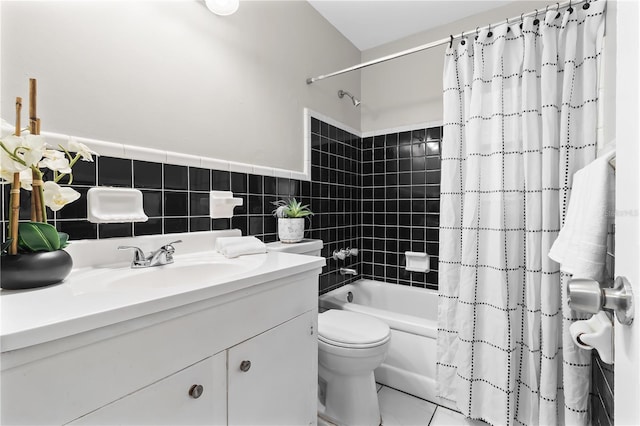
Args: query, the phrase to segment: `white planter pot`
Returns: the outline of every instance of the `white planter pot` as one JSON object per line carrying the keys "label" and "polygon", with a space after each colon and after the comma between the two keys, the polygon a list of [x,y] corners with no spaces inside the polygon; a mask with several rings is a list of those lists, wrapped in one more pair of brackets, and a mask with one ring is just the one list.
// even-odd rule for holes
{"label": "white planter pot", "polygon": [[304,236],[304,218],[278,218],[278,232],[280,241],[284,243],[296,243],[302,240]]}

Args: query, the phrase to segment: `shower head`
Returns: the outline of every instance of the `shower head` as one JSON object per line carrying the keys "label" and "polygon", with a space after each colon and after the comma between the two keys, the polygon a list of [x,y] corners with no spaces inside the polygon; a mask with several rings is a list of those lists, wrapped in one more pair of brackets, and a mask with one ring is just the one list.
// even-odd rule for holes
{"label": "shower head", "polygon": [[338,94],[339,98],[343,98],[345,95],[351,98],[352,102],[355,107],[358,107],[361,103],[361,101],[354,97],[355,96],[346,91],[340,90],[339,89]]}

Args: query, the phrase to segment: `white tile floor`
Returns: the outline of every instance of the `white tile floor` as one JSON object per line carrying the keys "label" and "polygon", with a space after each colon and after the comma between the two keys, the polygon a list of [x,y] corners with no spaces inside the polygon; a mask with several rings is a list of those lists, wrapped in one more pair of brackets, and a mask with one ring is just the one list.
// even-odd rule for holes
{"label": "white tile floor", "polygon": [[378,397],[384,426],[475,426],[486,425],[486,423],[466,419],[463,415],[459,413],[407,394],[388,387],[379,385]]}
{"label": "white tile floor", "polygon": [[[378,384],[378,397],[383,424],[385,426],[486,426],[486,423],[466,419],[462,414],[432,403],[385,386]],[[329,424],[319,419],[318,426],[328,426]]]}

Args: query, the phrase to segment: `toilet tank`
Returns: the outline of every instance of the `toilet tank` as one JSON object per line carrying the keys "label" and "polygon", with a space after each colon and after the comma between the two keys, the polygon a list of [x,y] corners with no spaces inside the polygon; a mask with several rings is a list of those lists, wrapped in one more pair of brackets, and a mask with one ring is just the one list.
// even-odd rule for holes
{"label": "toilet tank", "polygon": [[323,241],[316,239],[305,239],[297,243],[283,243],[279,241],[266,244],[267,251],[278,251],[282,252],[300,254],[314,256],[321,256],[321,252],[323,245]]}

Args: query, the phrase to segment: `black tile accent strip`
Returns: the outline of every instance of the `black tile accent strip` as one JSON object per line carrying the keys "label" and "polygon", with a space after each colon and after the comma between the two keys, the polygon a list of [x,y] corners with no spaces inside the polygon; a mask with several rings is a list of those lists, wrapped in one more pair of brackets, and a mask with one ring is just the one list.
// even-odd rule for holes
{"label": "black tile accent strip", "polygon": [[[306,237],[322,239],[326,244],[321,254],[328,259],[320,278],[320,292],[326,292],[361,277],[420,287],[437,287],[440,157],[441,128],[418,129],[361,139],[345,130],[312,117],[311,122],[311,182],[300,180],[100,156],[95,163],[83,163],[76,166],[73,187],[82,194],[80,199],[55,214],[49,211],[49,219],[59,230],[69,233],[72,239],[88,239],[238,228],[245,234],[255,235],[267,242],[277,241],[277,220],[272,217],[273,201],[294,196],[309,205],[316,214],[309,221]],[[145,211],[149,217],[148,222],[129,224],[92,224],[87,222],[86,191],[95,184],[107,186],[133,187],[142,190]],[[208,218],[209,190],[232,190],[245,204],[236,208],[233,220]],[[407,272],[404,268],[404,251],[426,251],[432,256],[430,273]],[[360,256],[337,262],[330,258],[333,250],[347,247],[362,248]],[[8,184],[0,192],[2,236],[7,231]],[[351,267],[361,272],[358,277],[341,276],[338,272],[339,267]],[[23,193],[21,220],[29,220],[28,193]]]}

